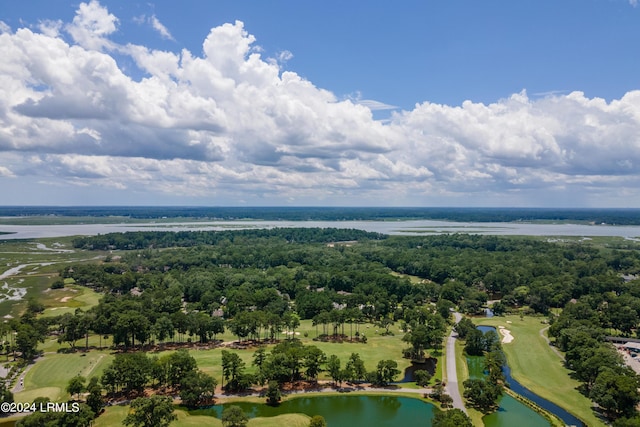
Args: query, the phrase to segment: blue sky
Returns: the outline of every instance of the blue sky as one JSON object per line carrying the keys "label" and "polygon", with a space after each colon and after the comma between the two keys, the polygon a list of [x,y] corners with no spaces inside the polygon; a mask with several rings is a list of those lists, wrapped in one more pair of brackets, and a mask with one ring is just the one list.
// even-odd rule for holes
{"label": "blue sky", "polygon": [[5,204],[334,205],[640,207],[640,8],[634,0],[492,1],[336,1],[271,1],[175,1],[6,2],[0,15],[0,51],[6,59],[0,71],[0,183]]}

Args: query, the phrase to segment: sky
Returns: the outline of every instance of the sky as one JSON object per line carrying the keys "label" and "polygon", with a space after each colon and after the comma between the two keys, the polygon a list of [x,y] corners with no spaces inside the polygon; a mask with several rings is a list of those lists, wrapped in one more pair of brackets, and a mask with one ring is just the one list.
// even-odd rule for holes
{"label": "sky", "polygon": [[2,3],[0,15],[0,205],[365,206],[640,207],[640,7],[638,0],[407,0],[403,1],[195,0],[177,1],[93,0],[30,0]]}

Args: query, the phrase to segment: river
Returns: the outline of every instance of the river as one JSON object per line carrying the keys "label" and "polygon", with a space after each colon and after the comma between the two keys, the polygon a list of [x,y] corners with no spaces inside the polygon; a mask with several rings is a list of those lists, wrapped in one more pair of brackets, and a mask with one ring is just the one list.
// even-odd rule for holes
{"label": "river", "polygon": [[47,238],[80,235],[92,235],[132,231],[216,231],[237,229],[290,227],[352,228],[392,235],[418,235],[456,233],[496,235],[564,236],[581,237],[606,236],[614,236],[632,239],[640,239],[640,226],[622,226],[602,225],[511,222],[506,223],[479,223],[423,220],[373,221],[248,221],[162,222],[103,224],[26,225],[0,225],[0,232],[11,233],[0,236],[0,240],[17,239]]}

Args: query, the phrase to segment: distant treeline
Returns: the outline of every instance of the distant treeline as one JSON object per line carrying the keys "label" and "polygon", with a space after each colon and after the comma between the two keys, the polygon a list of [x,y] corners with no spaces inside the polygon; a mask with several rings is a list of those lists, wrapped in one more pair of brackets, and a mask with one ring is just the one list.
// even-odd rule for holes
{"label": "distant treeline", "polygon": [[111,233],[105,235],[78,237],[73,242],[76,248],[100,250],[119,249],[123,250],[155,248],[182,247],[190,247],[200,245],[214,245],[225,241],[229,243],[244,242],[248,239],[274,239],[284,241],[288,243],[323,243],[368,240],[379,240],[388,237],[383,234],[353,229],[321,228],[275,228],[273,229],[257,229],[214,231],[158,232],[154,231],[144,232]]}
{"label": "distant treeline", "polygon": [[640,209],[591,209],[515,208],[461,208],[431,207],[199,207],[121,206],[88,207],[78,206],[62,207],[48,206],[0,206],[0,216],[37,216],[106,217],[113,216],[137,219],[178,218],[190,218],[220,220],[232,220],[247,219],[275,221],[280,220],[300,221],[305,220],[318,220],[333,221],[415,219],[440,220],[471,222],[555,221],[592,222],[598,224],[602,223],[620,225],[640,225]]}

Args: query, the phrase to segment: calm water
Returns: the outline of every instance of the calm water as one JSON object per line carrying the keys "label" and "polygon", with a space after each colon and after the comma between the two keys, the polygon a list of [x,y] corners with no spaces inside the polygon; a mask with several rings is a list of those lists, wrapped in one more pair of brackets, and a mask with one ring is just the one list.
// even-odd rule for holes
{"label": "calm water", "polygon": [[[420,427],[430,426],[434,413],[434,406],[421,400],[403,397],[383,396],[317,396],[313,397],[301,397],[288,400],[275,408],[264,404],[237,402],[229,405],[239,406],[250,418],[257,417],[270,417],[290,413],[302,413],[310,416],[319,415],[323,416],[330,427],[353,427],[357,426],[378,427],[387,426]],[[220,418],[223,410],[227,405],[217,405],[205,410],[198,411],[198,414],[206,414]]]}
{"label": "calm water", "polygon": [[290,227],[352,228],[394,235],[414,235],[456,233],[503,235],[560,236],[615,236],[633,239],[640,238],[640,226],[626,226],[567,224],[494,223],[477,223],[423,220],[413,220],[409,221],[223,221],[168,223],[152,222],[144,224],[84,224],[62,225],[0,225],[0,231],[13,234],[1,235],[0,239],[9,239],[55,237],[79,235],[92,235],[131,231],[215,231],[235,229]]}
{"label": "calm water", "polygon": [[[559,406],[539,396],[523,386],[511,377],[511,371],[506,363],[503,367],[503,373],[510,389],[532,401],[543,408],[559,417],[564,423],[570,426],[583,426],[583,423],[577,418]],[[501,423],[501,417],[507,416],[507,407],[511,408],[512,413],[517,404],[522,406],[535,413],[525,405],[510,397],[511,396],[504,395],[499,403],[502,409],[504,399],[507,397],[515,402],[505,402],[505,414],[502,415],[498,413],[485,417],[485,425],[494,427],[514,425],[518,425],[516,419],[512,421],[509,417],[509,423]],[[483,374],[483,357],[468,357],[469,371],[471,377],[473,371],[474,378],[480,378]],[[493,326],[478,326],[477,328],[485,333],[490,330],[496,331]],[[550,424],[536,412],[536,414],[545,421],[545,426]],[[487,423],[488,417],[491,417],[491,424]]]}
{"label": "calm water", "polygon": [[[543,417],[535,411],[507,394],[503,394],[499,401],[499,407],[497,411],[482,418],[486,427],[510,427],[514,426],[539,427],[549,427],[550,423]],[[484,378],[484,356],[467,356],[467,360],[469,377],[473,379]],[[506,378],[509,383],[510,378]]]}

